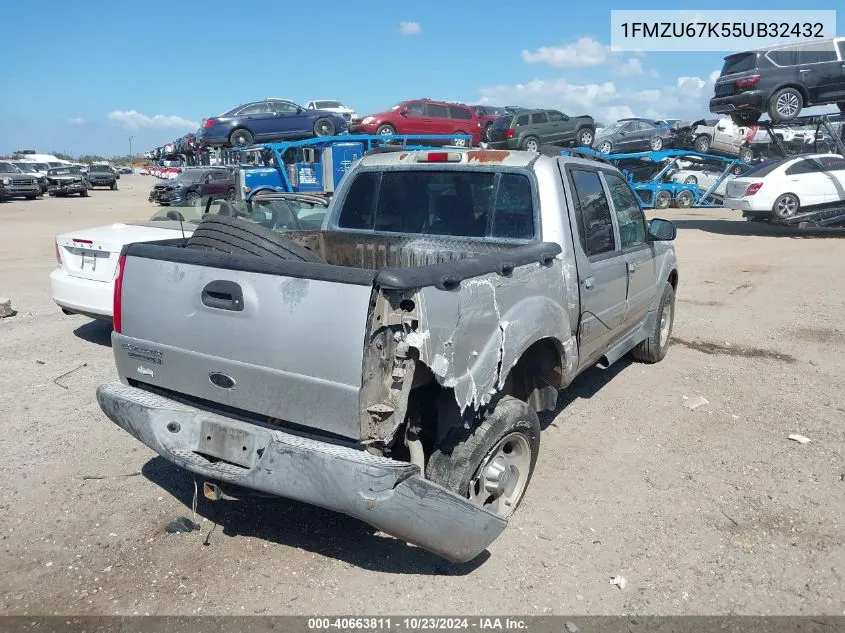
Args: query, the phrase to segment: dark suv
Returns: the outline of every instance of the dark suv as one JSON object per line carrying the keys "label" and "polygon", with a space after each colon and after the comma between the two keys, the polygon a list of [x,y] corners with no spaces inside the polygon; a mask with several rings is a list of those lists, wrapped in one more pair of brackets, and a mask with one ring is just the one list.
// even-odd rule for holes
{"label": "dark suv", "polygon": [[155,184],[148,198],[149,202],[165,205],[177,204],[208,197],[219,199],[224,198],[233,202],[237,197],[237,185],[233,170],[226,167],[201,167],[197,168],[188,168],[181,172],[177,177],[164,182]]}
{"label": "dark suv", "polygon": [[590,147],[595,137],[595,123],[592,117],[587,115],[569,116],[557,110],[534,110],[497,118],[488,131],[489,148],[539,151],[540,145],[574,145]]}
{"label": "dark suv", "polygon": [[710,112],[728,115],[740,126],[754,125],[765,111],[774,123],[795,120],[803,107],[837,103],[840,111],[845,112],[845,38],[828,39],[775,45],[750,51],[733,54],[726,57],[719,79],[715,82],[715,96],[710,101]]}

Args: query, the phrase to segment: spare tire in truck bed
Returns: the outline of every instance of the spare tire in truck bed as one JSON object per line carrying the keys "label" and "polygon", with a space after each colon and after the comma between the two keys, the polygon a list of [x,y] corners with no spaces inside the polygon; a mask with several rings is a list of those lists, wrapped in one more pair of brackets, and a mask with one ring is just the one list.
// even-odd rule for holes
{"label": "spare tire in truck bed", "polygon": [[186,244],[186,248],[220,251],[235,254],[246,254],[263,257],[273,257],[290,260],[325,263],[319,256],[280,233],[243,219],[218,215],[204,217]]}

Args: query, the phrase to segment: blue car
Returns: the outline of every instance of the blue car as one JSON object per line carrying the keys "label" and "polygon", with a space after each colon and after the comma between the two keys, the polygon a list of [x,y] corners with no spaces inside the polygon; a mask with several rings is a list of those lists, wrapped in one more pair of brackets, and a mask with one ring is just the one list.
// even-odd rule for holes
{"label": "blue car", "polygon": [[342,116],[332,112],[320,110],[309,110],[291,101],[279,99],[266,99],[259,101],[240,105],[216,117],[212,117],[204,120],[198,134],[198,142],[201,146],[220,147],[245,147],[257,142],[262,142],[308,138],[318,136],[333,136],[347,132],[347,123]]}

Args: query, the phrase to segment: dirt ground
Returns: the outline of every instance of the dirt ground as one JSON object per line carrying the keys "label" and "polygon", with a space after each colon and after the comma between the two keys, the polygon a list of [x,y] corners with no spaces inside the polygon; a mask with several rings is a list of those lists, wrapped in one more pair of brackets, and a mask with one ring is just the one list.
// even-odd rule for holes
{"label": "dirt ground", "polygon": [[[107,327],[79,316],[64,316],[51,301],[48,276],[55,265],[54,234],[153,215],[146,198],[152,178],[124,175],[118,192],[96,190],[90,198],[0,202],[0,295],[11,297],[17,316],[0,321],[0,611],[9,614],[777,614],[845,614],[845,470],[843,432],[845,417],[845,240],[802,237],[738,221],[735,212],[718,210],[662,213],[677,221],[680,280],[673,344],[665,361],[652,367],[624,361],[609,370],[590,370],[561,395],[556,415],[547,415],[537,470],[522,507],[487,554],[467,565],[452,565],[377,533],[356,520],[289,501],[198,502],[199,532],[171,535],[163,527],[177,516],[191,516],[192,478],[157,456],[106,419],[93,398],[96,386],[115,377]],[[700,395],[709,403],[693,410],[683,405]],[[796,432],[813,440],[803,445],[786,438]],[[623,589],[608,582],[618,574],[628,581]]]}

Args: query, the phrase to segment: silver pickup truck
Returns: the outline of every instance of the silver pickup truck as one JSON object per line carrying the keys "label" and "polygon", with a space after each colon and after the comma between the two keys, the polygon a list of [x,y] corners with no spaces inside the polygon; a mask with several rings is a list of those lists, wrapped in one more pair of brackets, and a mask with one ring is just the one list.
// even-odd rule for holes
{"label": "silver pickup truck", "polygon": [[278,221],[268,217],[208,217],[189,239],[126,245],[120,257],[115,287],[113,347],[120,381],[98,387],[99,405],[110,419],[168,460],[206,480],[208,495],[248,489],[299,500],[354,516],[387,533],[453,561],[471,561],[500,534],[525,493],[538,456],[541,429],[537,412],[556,409],[557,396],[581,371],[596,365],[605,368],[627,353],[644,362],[662,361],[669,345],[678,280],[673,223],[658,219],[647,221],[624,177],[614,167],[590,160],[517,151],[447,150],[391,151],[365,156],[343,179],[320,230],[278,233]]}

